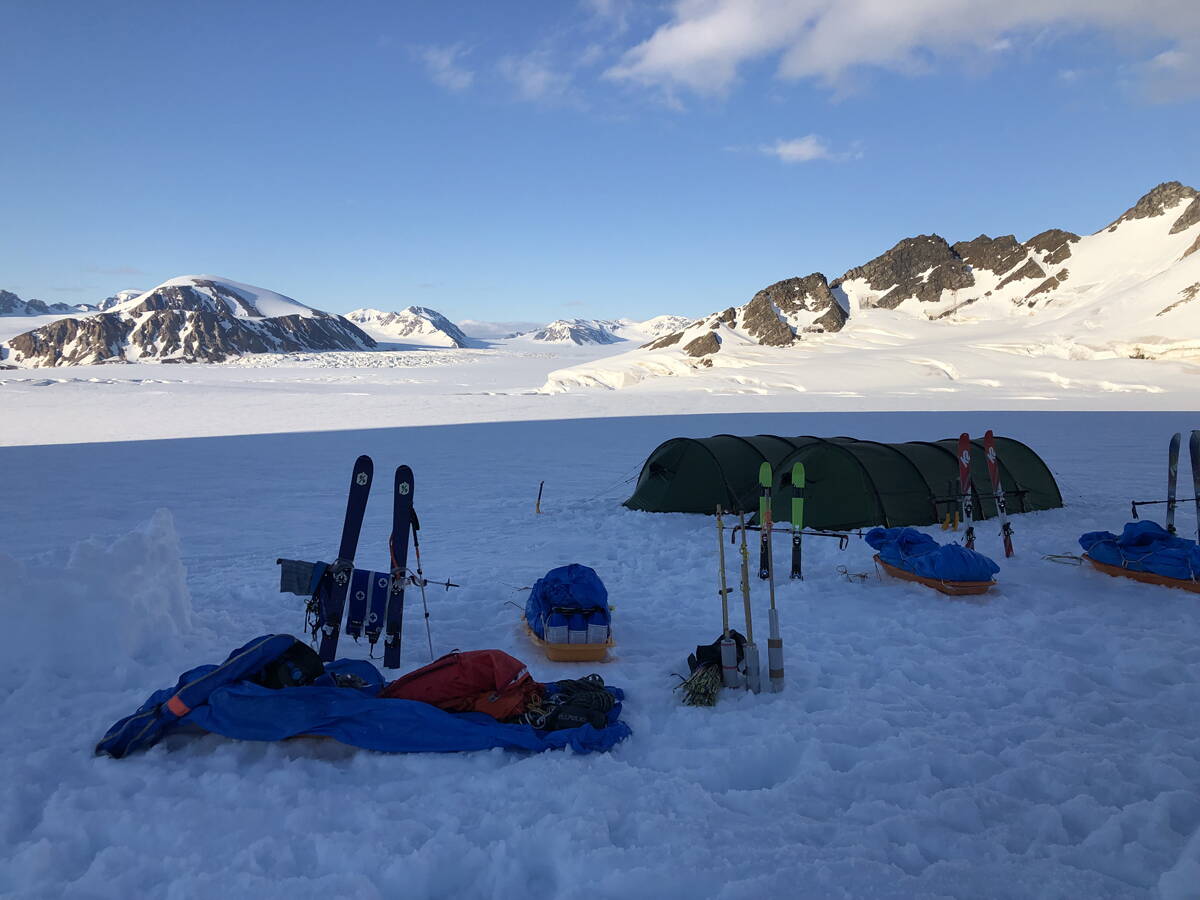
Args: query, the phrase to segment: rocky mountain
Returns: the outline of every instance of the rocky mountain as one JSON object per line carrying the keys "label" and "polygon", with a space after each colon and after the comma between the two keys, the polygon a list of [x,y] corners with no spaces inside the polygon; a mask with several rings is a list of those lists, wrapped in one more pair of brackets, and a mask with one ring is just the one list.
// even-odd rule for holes
{"label": "rocky mountain", "polygon": [[396,313],[366,308],[354,310],[345,316],[377,341],[406,343],[429,346],[466,348],[471,345],[471,340],[460,328],[436,310],[418,306],[411,306]]}
{"label": "rocky mountain", "polygon": [[[952,244],[937,234],[905,238],[884,253],[829,282],[821,272],[777,282],[758,292],[746,304],[717,312],[646,345],[646,349],[676,348],[691,356],[706,356],[720,351],[723,329],[763,346],[790,346],[815,335],[840,332],[848,323],[874,309],[901,310],[917,317],[938,321],[957,321],[1014,316],[1081,297],[1081,293],[1095,296],[1117,285],[1102,271],[1109,268],[1094,248],[1111,243],[1099,239],[1125,227],[1115,258],[1125,260],[1135,277],[1152,278],[1200,248],[1200,193],[1176,181],[1157,186],[1102,231],[1085,238],[1063,229],[1048,229],[1021,243],[1013,234],[993,238],[985,235]],[[1195,232],[1195,242],[1186,245],[1178,238],[1167,241],[1129,230],[1138,222],[1163,224],[1161,239]],[[1086,251],[1084,268],[1071,264],[1082,248]],[[1068,290],[1072,277],[1081,289]],[[1091,279],[1093,269],[1102,280]]]}
{"label": "rocky mountain", "polygon": [[543,342],[585,344],[612,344],[624,341],[642,341],[671,333],[687,326],[690,321],[686,317],[663,315],[644,321],[638,321],[625,318],[614,320],[581,319],[557,320],[529,334],[531,339]]}
{"label": "rocky mountain", "polygon": [[97,307],[86,304],[71,305],[59,302],[48,304],[38,299],[23,300],[16,294],[6,290],[0,290],[0,316],[42,316],[58,314],[68,314],[95,311]]}
{"label": "rocky mountain", "polygon": [[612,323],[601,320],[591,320],[576,318],[556,320],[529,335],[532,340],[551,343],[598,344],[612,344],[623,340],[610,329]]}
{"label": "rocky mountain", "polygon": [[215,276],[199,275],[172,279],[147,292],[126,299],[101,312],[58,320],[14,337],[0,347],[1,358],[23,365],[52,366],[138,361],[185,362],[219,362],[242,354],[370,349],[376,342],[346,319],[307,306],[281,294]]}
{"label": "rocky mountain", "polygon": [[641,350],[606,359],[576,379],[571,369],[556,374],[562,384],[600,384],[622,386],[666,372],[677,374],[701,367],[746,365],[748,347],[803,349],[806,360],[823,347],[878,347],[881,336],[888,347],[937,341],[950,327],[961,326],[974,348],[1006,348],[1005,352],[1075,358],[1200,358],[1200,192],[1179,182],[1166,182],[1153,189],[1103,229],[1085,236],[1059,228],[1047,229],[1023,241],[1013,235],[981,236],[952,243],[935,234],[905,238],[878,256],[829,281],[822,272],[778,281],[757,292],[747,302],[713,313],[644,345]]}

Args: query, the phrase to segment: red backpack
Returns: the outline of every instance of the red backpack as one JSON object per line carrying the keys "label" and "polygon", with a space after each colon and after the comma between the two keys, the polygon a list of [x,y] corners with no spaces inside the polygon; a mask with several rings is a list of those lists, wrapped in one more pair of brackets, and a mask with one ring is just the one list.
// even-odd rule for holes
{"label": "red backpack", "polygon": [[451,712],[481,711],[501,721],[522,714],[539,687],[522,662],[499,650],[480,650],[463,652],[455,651],[386,685],[379,696],[385,698],[413,700],[428,703]]}

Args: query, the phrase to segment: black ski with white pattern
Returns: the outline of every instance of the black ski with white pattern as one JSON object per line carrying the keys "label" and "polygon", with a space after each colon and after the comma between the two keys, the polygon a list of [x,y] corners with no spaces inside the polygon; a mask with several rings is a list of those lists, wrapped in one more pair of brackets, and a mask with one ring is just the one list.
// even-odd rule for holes
{"label": "black ski with white pattern", "polygon": [[373,462],[369,456],[362,455],[354,463],[337,560],[323,573],[313,598],[314,615],[313,628],[314,637],[320,635],[319,656],[324,663],[335,660],[341,626],[354,565],[354,561],[373,476]]}
{"label": "black ski with white pattern", "polygon": [[392,578],[385,623],[384,668],[394,669],[400,666],[404,603],[404,589],[408,579],[407,560],[409,542],[413,520],[413,505],[414,483],[412,469],[405,464],[396,468],[393,496],[393,525],[389,544]]}

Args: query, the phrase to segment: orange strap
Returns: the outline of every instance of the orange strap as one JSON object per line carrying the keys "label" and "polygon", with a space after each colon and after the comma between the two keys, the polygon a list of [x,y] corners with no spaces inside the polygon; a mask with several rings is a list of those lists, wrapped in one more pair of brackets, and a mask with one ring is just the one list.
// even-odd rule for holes
{"label": "orange strap", "polygon": [[175,715],[180,718],[184,717],[190,712],[190,708],[183,702],[177,694],[169,699],[166,704],[167,708]]}

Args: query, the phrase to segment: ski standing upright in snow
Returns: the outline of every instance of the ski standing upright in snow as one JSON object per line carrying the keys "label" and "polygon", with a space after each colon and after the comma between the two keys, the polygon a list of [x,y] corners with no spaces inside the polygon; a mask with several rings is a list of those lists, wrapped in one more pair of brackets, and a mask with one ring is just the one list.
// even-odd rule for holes
{"label": "ski standing upright in snow", "polygon": [[1012,557],[1014,553],[1012,537],[1013,531],[1007,515],[1006,502],[993,433],[990,429],[985,433],[984,440],[985,453],[994,500],[1001,525],[1001,534],[1006,557]]}
{"label": "ski standing upright in snow", "polygon": [[762,534],[766,536],[768,583],[770,604],[769,609],[768,670],[771,692],[783,691],[784,677],[783,647],[775,598],[775,586],[773,560],[773,547],[771,540],[773,524],[771,491],[773,482],[772,468],[769,463],[763,462],[760,467],[759,475],[760,489],[760,506]]}
{"label": "ski standing upright in snow", "polygon": [[[1177,495],[1178,467],[1181,442],[1181,434],[1176,432],[1170,440],[1168,455],[1168,478],[1167,493],[1166,530],[1172,534],[1176,534],[1175,517],[1177,505],[1176,499]],[[1195,431],[1192,438],[1189,442],[1194,478],[1196,470]]]}
{"label": "ski standing upright in snow", "polygon": [[1195,499],[1197,526],[1197,540],[1200,541],[1200,430],[1193,430],[1190,435],[1189,442],[1189,452],[1193,483],[1193,495]]}
{"label": "ski standing upright in snow", "polygon": [[411,468],[402,464],[396,469],[394,482],[392,531],[389,543],[392,580],[385,621],[384,668],[396,669],[400,666],[404,602],[404,591],[407,580],[407,558],[410,532],[412,527],[414,482]]}
{"label": "ski standing upright in snow", "polygon": [[791,478],[792,484],[791,514],[792,534],[792,545],[790,578],[803,580],[802,565],[802,539],[804,512],[806,476],[804,464],[798,462],[793,465]]}
{"label": "ski standing upright in snow", "polygon": [[959,467],[959,502],[962,522],[966,527],[964,542],[965,548],[973,550],[975,545],[974,515],[971,480],[970,476],[971,442],[968,433],[962,433],[958,441],[957,452]]}
{"label": "ski standing upright in snow", "polygon": [[723,631],[720,643],[720,656],[722,672],[722,683],[725,688],[741,687],[741,680],[737,667],[737,649],[735,640],[731,637],[729,625],[729,608],[728,597],[732,589],[727,586],[725,554],[723,540],[724,533],[723,510],[719,503],[716,507],[716,519],[718,543],[718,563],[719,569],[718,588],[721,602]]}
{"label": "ski standing upright in snow", "polygon": [[342,619],[351,585],[355,556],[373,476],[373,462],[369,456],[361,455],[354,463],[337,560],[324,571],[311,602],[313,615],[313,636],[321,635],[319,654],[322,662],[330,662],[335,658]]}
{"label": "ski standing upright in snow", "polygon": [[743,513],[739,511],[739,519],[741,566],[741,586],[746,624],[746,640],[743,646],[744,662],[746,669],[746,687],[754,693],[761,692],[761,673],[759,653],[753,635],[752,616],[750,594],[749,559],[749,551],[746,536],[745,518]]}

